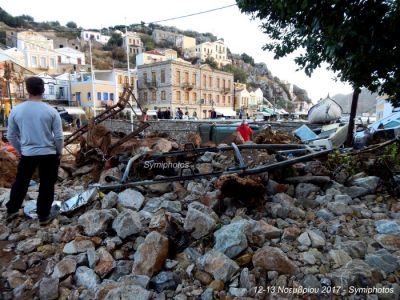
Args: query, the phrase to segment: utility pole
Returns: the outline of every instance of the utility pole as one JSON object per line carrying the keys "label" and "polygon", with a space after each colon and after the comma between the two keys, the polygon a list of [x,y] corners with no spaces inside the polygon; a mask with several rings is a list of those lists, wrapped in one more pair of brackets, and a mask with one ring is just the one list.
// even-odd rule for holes
{"label": "utility pole", "polygon": [[94,81],[95,79],[93,67],[92,55],[91,40],[92,39],[89,39],[89,53],[90,57],[91,71],[91,76],[92,90],[93,108],[93,116],[95,119],[96,115],[96,110],[95,93]]}
{"label": "utility pole", "polygon": [[[125,38],[127,57],[127,65],[128,83],[128,87],[132,86],[131,85],[130,81],[131,79],[130,74],[130,70],[129,51],[129,44],[127,26],[126,24],[125,29]],[[133,111],[130,112],[131,131],[132,133],[134,129],[133,122]],[[129,95],[129,100],[131,108],[132,110],[133,108],[133,100],[130,94]],[[126,23],[126,17],[125,19],[125,25]]]}

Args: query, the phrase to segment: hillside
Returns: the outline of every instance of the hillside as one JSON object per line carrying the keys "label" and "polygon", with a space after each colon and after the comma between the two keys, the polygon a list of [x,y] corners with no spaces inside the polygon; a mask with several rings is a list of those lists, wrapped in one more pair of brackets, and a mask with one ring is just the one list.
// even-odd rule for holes
{"label": "hillside", "polygon": [[[360,94],[358,103],[357,114],[368,113],[375,113],[376,99],[378,95],[377,93],[372,93],[366,89],[362,89],[361,93]],[[331,98],[335,100],[340,105],[341,105],[344,113],[350,113],[352,97],[352,93],[348,94],[337,94],[332,97]]]}

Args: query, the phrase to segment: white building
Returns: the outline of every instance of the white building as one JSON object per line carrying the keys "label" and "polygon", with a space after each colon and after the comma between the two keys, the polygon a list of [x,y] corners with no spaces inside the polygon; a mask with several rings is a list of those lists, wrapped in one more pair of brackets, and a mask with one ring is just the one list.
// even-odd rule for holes
{"label": "white building", "polygon": [[57,68],[56,52],[54,50],[53,45],[53,41],[50,39],[45,37],[38,33],[31,31],[23,31],[17,33],[17,46],[16,48],[24,54],[24,66],[37,72],[44,71],[48,73],[52,73],[56,72]]}
{"label": "white building", "polygon": [[385,118],[392,114],[394,109],[393,105],[388,101],[387,100],[388,97],[386,96],[382,96],[377,98],[376,111],[376,119],[377,121],[381,119]]}
{"label": "white building", "polygon": [[57,54],[57,62],[60,64],[84,65],[85,65],[85,55],[83,52],[67,47],[62,47],[64,48],[59,48],[54,50]]}
{"label": "white building", "polygon": [[264,98],[262,90],[259,88],[255,89],[249,89],[250,96],[249,105],[250,106],[257,106],[262,104],[263,102],[263,98]]}
{"label": "white building", "polygon": [[56,81],[56,99],[60,101],[66,101],[70,102],[71,100],[71,74],[69,73],[65,73],[55,77]]}
{"label": "white building", "polygon": [[227,48],[225,45],[223,40],[218,40],[214,42],[206,42],[198,45],[194,48],[191,49],[190,55],[193,57],[197,57],[204,61],[208,58],[211,58],[215,60],[219,66],[223,66],[232,63],[232,61],[228,59],[227,54]]}
{"label": "white building", "polygon": [[110,38],[110,36],[104,35],[97,31],[93,31],[85,30],[81,32],[81,37],[84,41],[88,41],[90,40],[98,42],[102,44],[106,44]]}
{"label": "white building", "polygon": [[141,53],[144,52],[144,47],[140,37],[138,33],[134,32],[129,32],[125,33],[122,33],[121,35],[123,39],[123,48],[126,49],[128,44],[129,54],[133,54],[136,55]]}
{"label": "white building", "polygon": [[66,102],[70,101],[70,74],[66,73],[62,74],[58,76],[52,76],[45,72],[36,75],[44,81],[45,91],[43,95],[43,99],[50,102],[53,101],[53,102],[58,101]]}

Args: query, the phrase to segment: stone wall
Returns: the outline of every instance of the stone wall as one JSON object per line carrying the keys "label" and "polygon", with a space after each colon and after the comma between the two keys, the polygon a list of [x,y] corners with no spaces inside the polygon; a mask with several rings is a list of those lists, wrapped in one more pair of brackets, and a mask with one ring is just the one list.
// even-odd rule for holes
{"label": "stone wall", "polygon": [[[168,133],[170,137],[174,138],[179,142],[185,142],[186,135],[190,132],[198,132],[198,126],[202,124],[211,124],[216,122],[204,120],[190,121],[184,120],[159,120],[157,121],[149,121],[151,127],[145,130],[145,135],[153,132]],[[267,124],[271,125],[273,130],[277,130],[283,132],[290,133],[305,123],[295,122],[256,122],[255,124],[262,126]],[[131,133],[131,126],[130,122],[122,120],[107,120],[103,123],[106,127],[113,131],[128,133]],[[218,125],[229,124],[240,124],[240,120],[223,120],[225,121],[218,120]],[[317,126],[306,124],[311,128],[315,128]],[[134,122],[134,127],[137,128],[137,122]]]}

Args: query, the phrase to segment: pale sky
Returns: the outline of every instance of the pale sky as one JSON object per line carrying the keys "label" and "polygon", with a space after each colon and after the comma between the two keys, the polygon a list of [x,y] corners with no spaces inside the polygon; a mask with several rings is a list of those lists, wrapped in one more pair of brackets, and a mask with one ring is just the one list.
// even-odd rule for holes
{"label": "pale sky", "polygon": [[[126,19],[127,24],[156,21],[189,14],[234,4],[235,0],[188,0],[184,1],[174,0],[153,0],[149,1],[129,0],[110,1],[76,0],[61,1],[57,0],[0,0],[0,6],[13,16],[25,14],[32,16],[37,21],[58,21],[64,25],[69,21],[73,21],[83,28],[99,28],[124,24]],[[273,60],[273,54],[262,50],[262,46],[267,40],[266,35],[261,32],[259,28],[260,21],[251,21],[249,16],[240,13],[238,7],[234,6],[222,10],[176,20],[160,23],[161,25],[174,26],[183,30],[194,30],[200,32],[211,32],[219,38],[223,38],[226,45],[230,48],[231,52],[240,54],[244,52],[254,57],[255,61],[265,63],[274,76],[278,76],[282,80],[286,80],[306,90],[314,103],[321,98],[338,93],[351,93],[352,89],[349,85],[333,81],[334,75],[324,67],[315,71],[311,78],[305,75],[303,71],[296,71],[297,67],[293,60],[294,56],[290,56],[279,60]]]}

